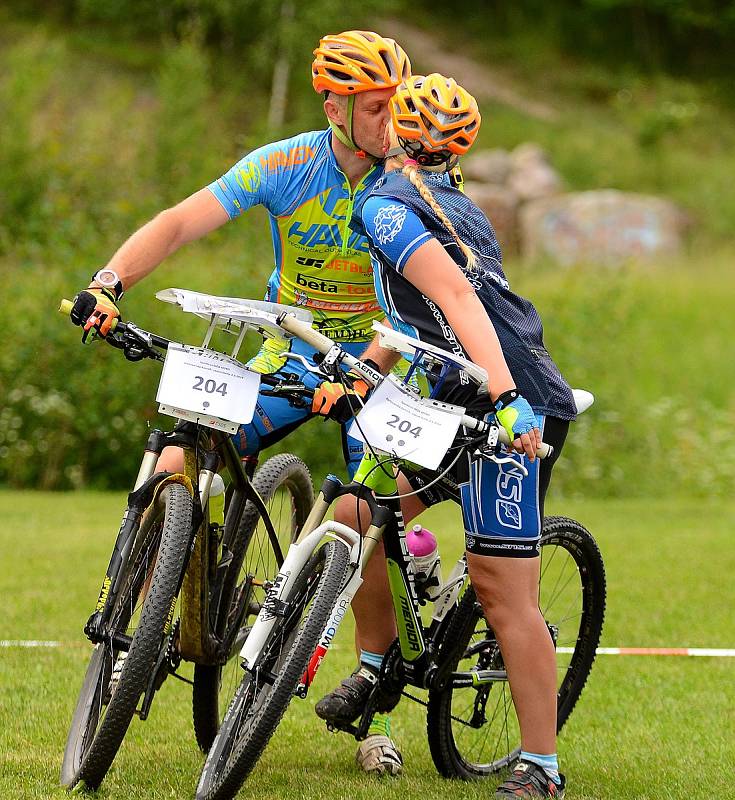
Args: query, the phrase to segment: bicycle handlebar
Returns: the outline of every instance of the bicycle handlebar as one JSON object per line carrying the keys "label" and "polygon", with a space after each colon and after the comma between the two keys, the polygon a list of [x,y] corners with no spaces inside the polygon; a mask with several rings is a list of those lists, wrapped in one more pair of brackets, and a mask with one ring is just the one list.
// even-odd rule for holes
{"label": "bicycle handlebar", "polygon": [[[289,312],[278,315],[277,323],[282,329],[302,340],[324,355],[328,355],[332,350],[336,350],[336,357],[351,369],[356,371],[374,386],[379,384],[384,376],[357,358],[346,352],[337,344],[306,322],[298,319]],[[118,320],[114,320],[111,332],[138,332],[147,336],[151,346],[165,349],[169,344],[168,340],[142,330]],[[461,421],[463,426],[481,434],[490,431],[490,425],[485,421],[463,413]],[[553,452],[553,447],[543,442],[536,452],[539,458],[548,458]],[[61,299],[59,312],[68,315],[72,312],[73,302],[67,299]],[[500,427],[498,437],[499,441],[506,446],[510,446],[510,440],[504,428]]]}
{"label": "bicycle handlebar", "polygon": [[[113,321],[110,333],[105,339],[106,342],[125,352],[126,357],[132,360],[147,357],[157,360],[164,360],[157,350],[166,350],[170,343],[168,339],[142,329],[132,323],[126,323],[118,318]],[[261,383],[273,388],[264,392],[273,396],[298,399],[313,397],[313,390],[298,382],[284,382],[282,378],[275,377],[268,374],[260,374]],[[73,302],[67,299],[61,299],[58,312],[69,316],[73,307]],[[139,357],[130,358],[131,351]]]}
{"label": "bicycle handlebar", "polygon": [[[287,313],[279,316],[278,321],[279,326],[301,339],[318,351],[325,355],[334,348],[339,346],[323,334],[313,328],[309,324],[297,319],[292,315]],[[360,373],[363,377],[374,385],[378,384],[383,377],[361,361],[342,350],[341,358],[350,368]],[[463,413],[461,424],[465,427],[480,433],[486,433],[491,427],[484,421]],[[550,456],[553,452],[553,447],[543,442],[537,451],[537,456],[542,459]],[[501,427],[499,431],[499,441],[506,446],[510,446],[510,440],[505,429]]]}
{"label": "bicycle handlebar", "polygon": [[61,299],[59,307],[59,312],[68,316],[70,315],[73,307],[73,302],[67,299]]}

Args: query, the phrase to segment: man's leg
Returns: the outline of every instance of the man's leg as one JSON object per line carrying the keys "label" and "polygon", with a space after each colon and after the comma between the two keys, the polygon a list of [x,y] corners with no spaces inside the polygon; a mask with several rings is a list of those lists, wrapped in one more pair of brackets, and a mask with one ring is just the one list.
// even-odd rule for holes
{"label": "man's leg", "polygon": [[[356,647],[358,651],[358,665],[355,671],[316,704],[316,713],[328,721],[351,723],[361,715],[367,699],[377,680],[383,656],[397,635],[393,603],[388,580],[384,549],[381,541],[363,570],[363,583],[353,599],[352,607],[356,622]],[[385,714],[375,715],[367,737],[359,746],[356,756],[358,765],[369,774],[401,774],[402,758],[391,735],[390,718]],[[334,518],[364,534],[370,523],[368,504],[360,503],[354,497],[346,496],[338,501]],[[403,499],[401,505],[406,525],[426,508],[425,504],[414,494]],[[413,491],[405,477],[399,474],[398,489],[402,495]]]}

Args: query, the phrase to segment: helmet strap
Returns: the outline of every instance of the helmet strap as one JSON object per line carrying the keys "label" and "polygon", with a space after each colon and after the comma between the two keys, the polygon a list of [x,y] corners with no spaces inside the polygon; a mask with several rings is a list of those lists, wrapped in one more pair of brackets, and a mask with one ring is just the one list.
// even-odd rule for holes
{"label": "helmet strap", "polygon": [[367,153],[356,145],[352,138],[353,114],[354,109],[355,95],[352,94],[347,97],[346,122],[346,132],[341,129],[338,125],[329,119],[329,125],[334,134],[341,143],[354,152],[357,157],[362,158],[371,158],[375,159],[375,157]]}
{"label": "helmet strap", "polygon": [[329,119],[329,124],[332,130],[341,143],[350,149],[354,151],[359,149],[352,140],[352,128],[353,114],[355,95],[348,95],[347,102],[345,132],[333,121]]}
{"label": "helmet strap", "polygon": [[449,176],[451,184],[456,188],[463,192],[464,192],[464,180],[460,166],[457,163],[449,172]]}
{"label": "helmet strap", "polygon": [[408,154],[401,146],[397,146],[390,149],[385,153],[385,157],[388,158],[403,156],[407,156],[408,158]]}

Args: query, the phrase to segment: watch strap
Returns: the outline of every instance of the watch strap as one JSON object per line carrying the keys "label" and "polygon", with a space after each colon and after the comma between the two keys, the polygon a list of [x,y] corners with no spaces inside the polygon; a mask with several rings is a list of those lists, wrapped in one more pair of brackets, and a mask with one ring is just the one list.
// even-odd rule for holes
{"label": "watch strap", "polygon": [[[91,281],[97,283],[98,287],[113,293],[114,297],[110,298],[115,302],[123,297],[124,291],[122,281],[118,278],[117,282],[112,286],[108,286],[102,285],[97,276],[101,270],[99,270],[93,274]],[[115,271],[109,270],[111,271],[116,275]]]}

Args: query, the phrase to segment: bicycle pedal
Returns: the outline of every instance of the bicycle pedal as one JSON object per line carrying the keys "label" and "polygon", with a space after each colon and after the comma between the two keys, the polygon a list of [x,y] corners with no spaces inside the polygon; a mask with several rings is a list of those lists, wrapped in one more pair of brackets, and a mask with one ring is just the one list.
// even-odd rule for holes
{"label": "bicycle pedal", "polygon": [[335,723],[327,721],[326,723],[327,730],[332,733],[340,733],[342,732],[351,734],[357,738],[358,728],[348,722],[343,725],[339,725]]}

